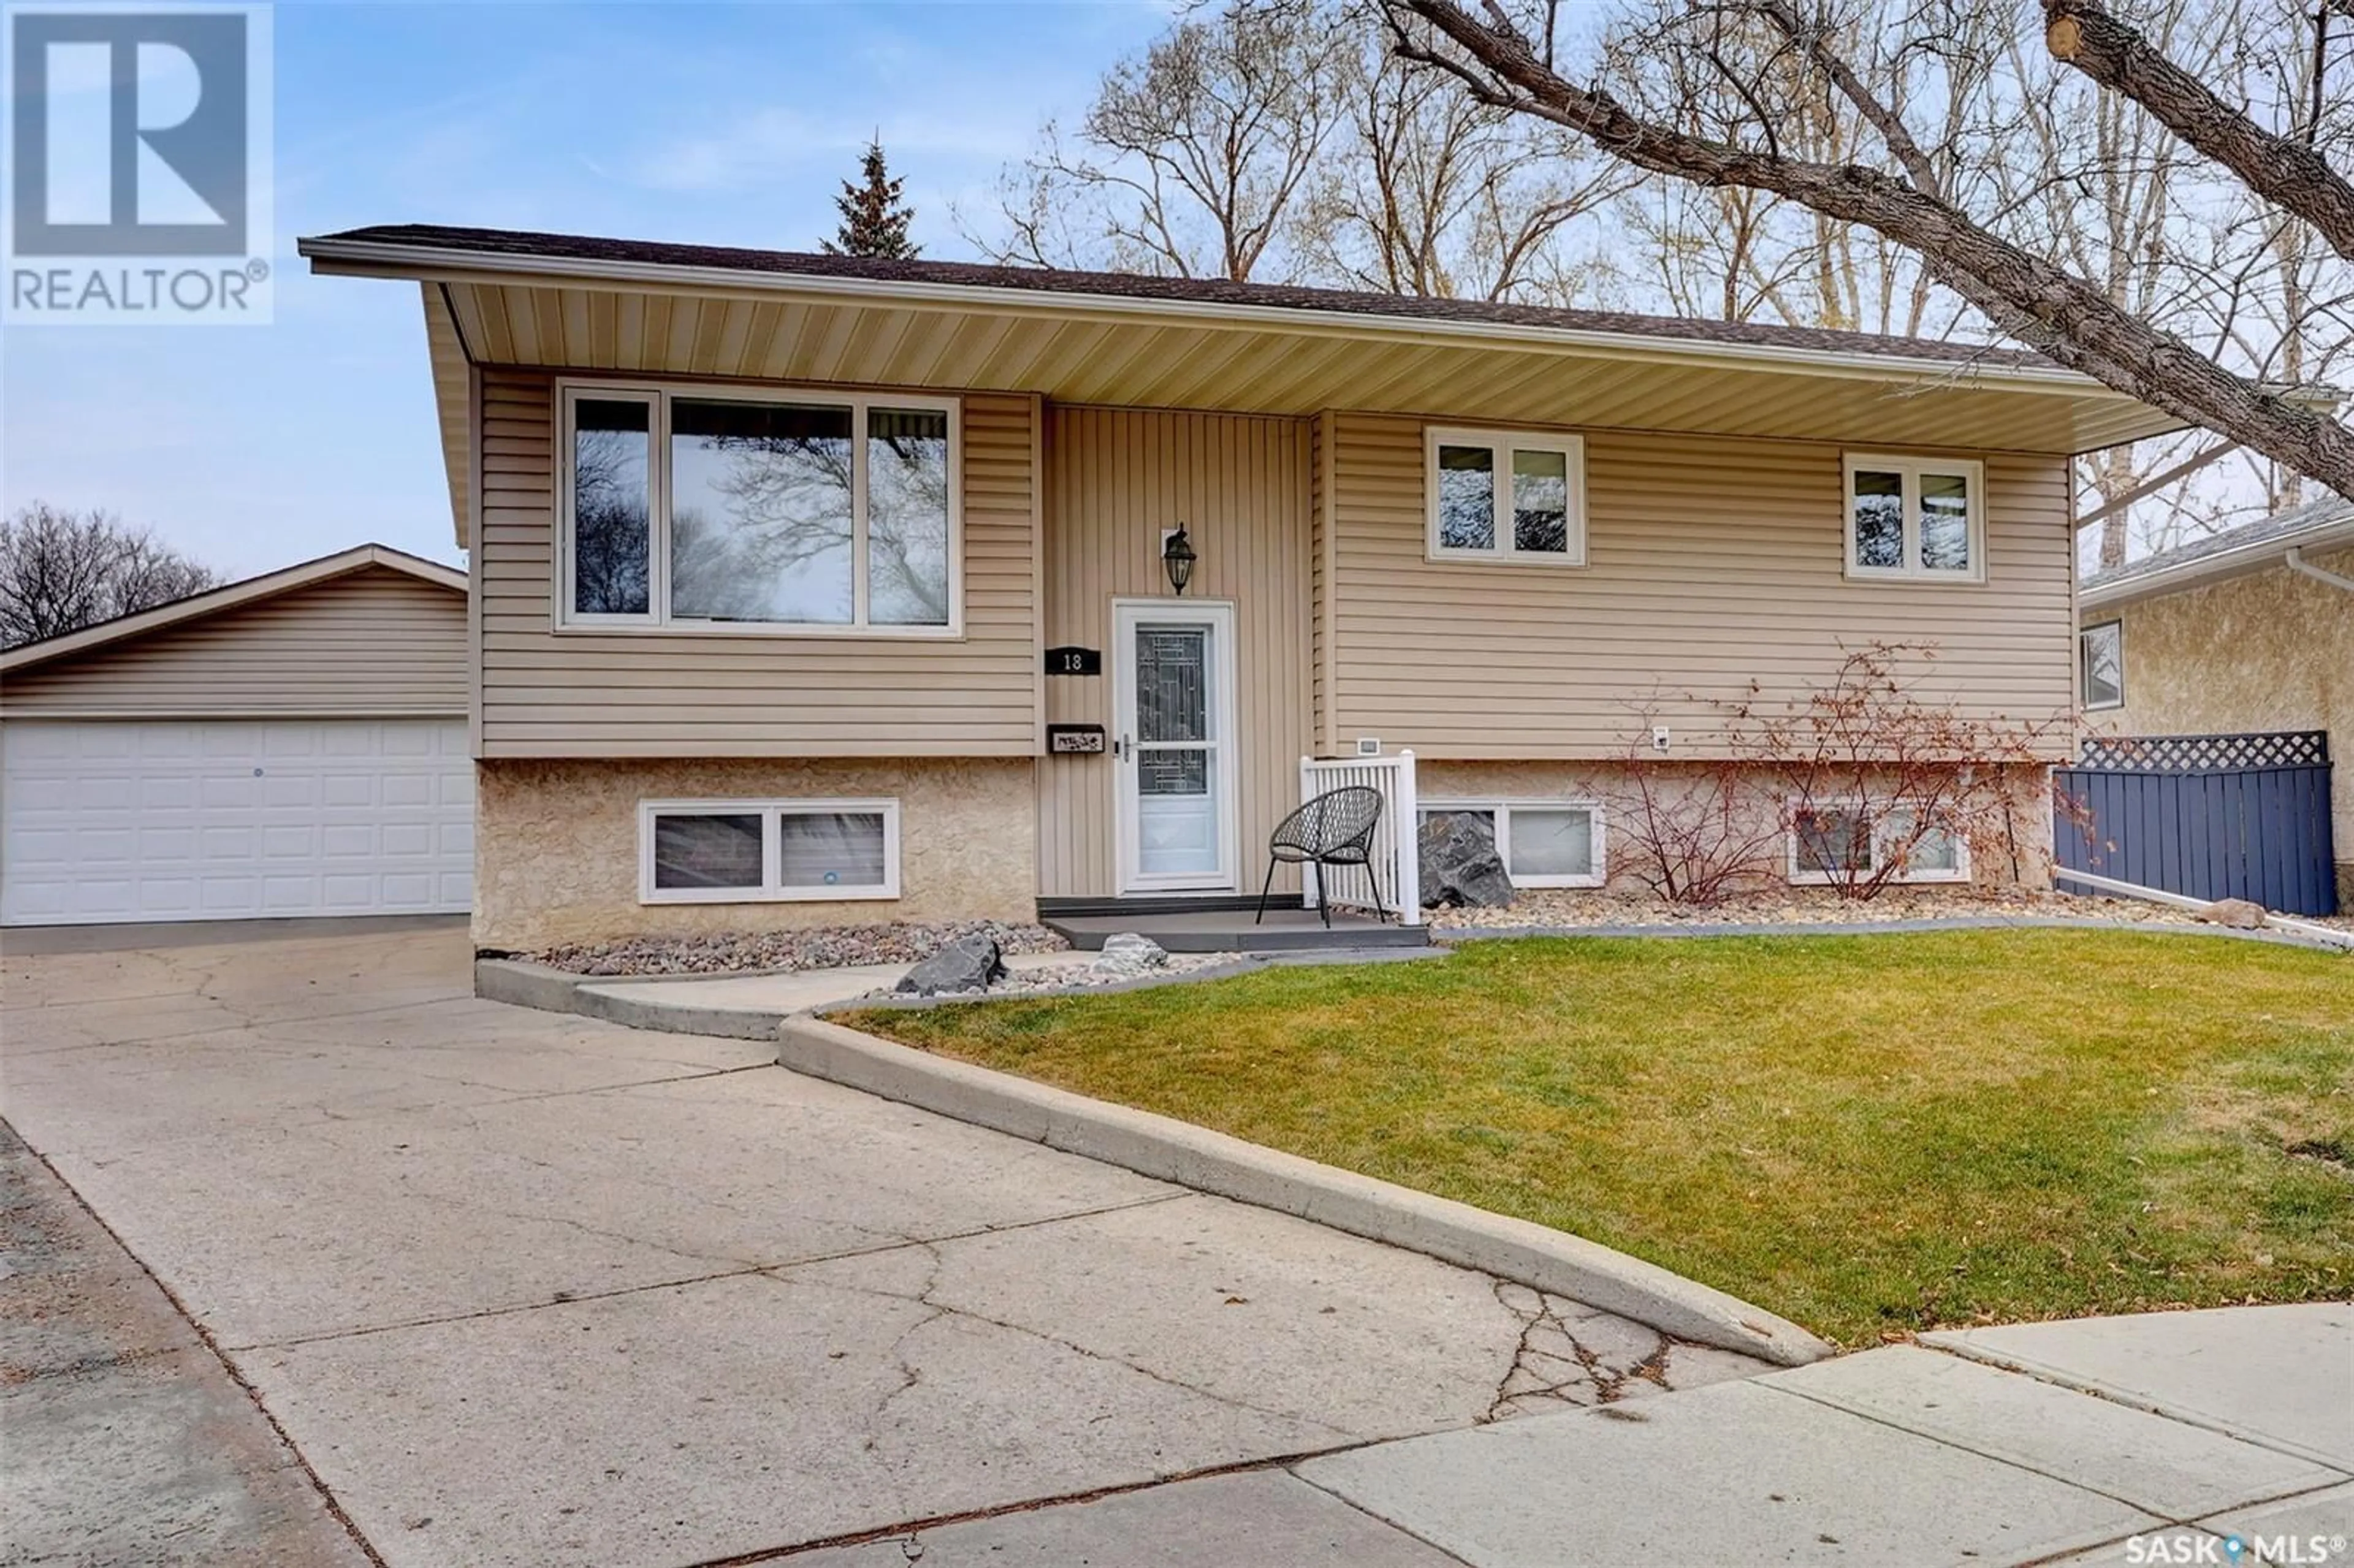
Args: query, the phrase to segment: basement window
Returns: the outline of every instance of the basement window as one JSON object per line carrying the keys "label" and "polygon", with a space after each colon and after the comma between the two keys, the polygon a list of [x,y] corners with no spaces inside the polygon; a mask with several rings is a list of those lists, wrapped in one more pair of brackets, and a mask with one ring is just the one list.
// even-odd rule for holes
{"label": "basement window", "polygon": [[899,895],[898,804],[896,800],[682,800],[641,802],[641,902],[645,904],[898,898]]}
{"label": "basement window", "polygon": [[1969,882],[1970,874],[1967,842],[1958,834],[1936,826],[1914,838],[1915,812],[1904,807],[1886,808],[1875,813],[1854,802],[1840,802],[1806,810],[1794,808],[1788,837],[1788,881],[1798,885],[1824,885],[1867,881],[1892,857],[1903,854],[1903,863],[1887,880],[1900,884]]}
{"label": "basement window", "polygon": [[1606,881],[1601,808],[1589,802],[1539,800],[1427,800],[1418,810],[1421,823],[1443,816],[1469,815],[1491,831],[1509,878],[1516,888],[1600,887]]}

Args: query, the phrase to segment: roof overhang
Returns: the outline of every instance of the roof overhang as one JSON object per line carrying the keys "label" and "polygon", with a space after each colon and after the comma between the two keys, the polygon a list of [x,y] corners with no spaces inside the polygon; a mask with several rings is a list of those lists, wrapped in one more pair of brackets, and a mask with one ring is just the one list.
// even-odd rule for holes
{"label": "roof overhang", "polygon": [[2183,421],[2079,374],[2048,366],[1681,338],[1499,322],[1443,320],[1301,308],[533,255],[337,237],[301,242],[318,273],[406,280],[421,283],[461,543],[466,543],[465,420],[472,366],[805,384],[845,383],[940,391],[1011,390],[1072,403],[1305,416],[1328,408],[1474,420],[2072,455],[2180,429]]}
{"label": "roof overhang", "polygon": [[2252,542],[2247,546],[2185,562],[2177,567],[2111,582],[2085,584],[2079,591],[2080,611],[2117,608],[2283,567],[2292,551],[2309,553],[2354,546],[2354,516],[2328,526]]}
{"label": "roof overhang", "polygon": [[384,567],[462,595],[468,591],[466,573],[379,545],[369,544],[266,574],[0,653],[0,675],[77,655],[308,587],[369,567]]}

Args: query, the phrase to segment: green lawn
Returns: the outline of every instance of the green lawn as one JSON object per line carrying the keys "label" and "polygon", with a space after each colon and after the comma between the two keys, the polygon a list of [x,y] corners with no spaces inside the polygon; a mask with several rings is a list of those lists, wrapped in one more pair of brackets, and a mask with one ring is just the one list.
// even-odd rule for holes
{"label": "green lawn", "polygon": [[1176,1117],[1364,1173],[1578,1233],[1744,1297],[1846,1344],[1955,1323],[2354,1295],[2354,957],[2209,938],[2063,929],[1801,938],[1481,940],[1436,962],[1266,970],[1228,980],[1118,994],[864,1013],[844,1021],[923,1048]]}

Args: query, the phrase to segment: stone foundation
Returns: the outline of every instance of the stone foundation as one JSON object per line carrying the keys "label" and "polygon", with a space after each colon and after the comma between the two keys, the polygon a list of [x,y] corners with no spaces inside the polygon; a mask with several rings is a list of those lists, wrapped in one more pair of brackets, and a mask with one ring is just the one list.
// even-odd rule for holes
{"label": "stone foundation", "polygon": [[[1668,789],[1703,783],[1713,765],[1705,763],[1606,761],[1540,762],[1417,760],[1417,792],[1422,801],[1494,799],[1516,801],[1559,800],[1599,802],[1603,807],[1603,852],[1607,885],[1596,892],[1638,894],[1647,890],[1634,874],[1636,860],[1626,837],[1624,802],[1637,768],[1665,781]],[[1972,844],[1971,885],[2048,889],[2052,885],[2052,858],[2051,813],[2047,808],[2021,811],[2005,842]],[[1761,772],[1757,785],[1748,792],[1759,829],[1769,827],[1779,809]],[[2042,803],[2049,800],[2048,769],[2037,767],[2020,790],[2024,797]],[[1787,885],[1778,859],[1772,874],[1755,878],[1752,891]]]}
{"label": "stone foundation", "polygon": [[[1034,918],[1037,883],[1034,765],[1028,759],[789,760],[758,759],[617,760],[487,760],[477,763],[474,942],[479,948],[523,952],[567,943],[847,924]],[[895,798],[899,803],[901,896],[886,899],[648,905],[639,902],[639,803],[649,799],[795,800],[806,798]]]}

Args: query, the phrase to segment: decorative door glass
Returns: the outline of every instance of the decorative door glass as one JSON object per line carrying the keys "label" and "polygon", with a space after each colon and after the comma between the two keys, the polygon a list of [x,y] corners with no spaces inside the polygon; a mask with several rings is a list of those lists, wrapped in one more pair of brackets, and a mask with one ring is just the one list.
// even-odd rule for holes
{"label": "decorative door glass", "polygon": [[1208,624],[1140,624],[1135,631],[1136,765],[1139,873],[1148,878],[1196,877],[1215,874],[1222,866],[1215,749],[1221,739],[1212,693],[1214,666],[1214,628]]}

